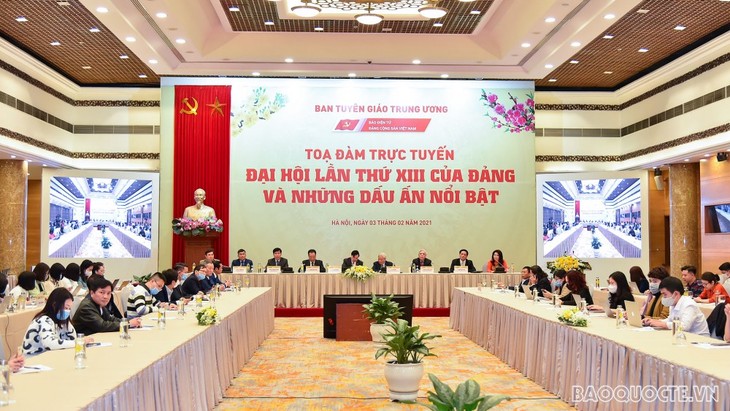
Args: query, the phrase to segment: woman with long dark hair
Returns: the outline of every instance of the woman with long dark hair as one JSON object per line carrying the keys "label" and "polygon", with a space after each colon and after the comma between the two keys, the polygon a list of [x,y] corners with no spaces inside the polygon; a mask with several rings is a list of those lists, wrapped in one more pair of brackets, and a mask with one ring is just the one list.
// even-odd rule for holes
{"label": "woman with long dark hair", "polygon": [[486,272],[494,272],[499,269],[499,271],[505,272],[508,266],[508,264],[504,259],[502,251],[496,248],[492,253],[490,260],[486,263]]}
{"label": "woman with long dark hair", "polygon": [[[626,308],[625,301],[635,301],[634,297],[632,293],[625,274],[619,271],[617,271],[608,276],[608,288],[609,296],[608,300],[610,309],[614,310],[619,307]],[[604,311],[606,308],[596,305],[591,305],[587,309],[598,311]]]}
{"label": "woman with long dark hair", "polygon": [[[70,321],[70,314],[74,298],[66,288],[56,288],[50,294],[43,309],[36,315],[27,330],[22,346],[23,351],[25,355],[35,355],[50,350],[69,348],[73,348],[77,337],[76,331]],[[90,337],[85,337],[85,344],[94,340]]]}
{"label": "woman with long dark hair", "polygon": [[649,283],[645,276],[641,267],[637,266],[632,266],[629,271],[630,275],[630,281],[636,283],[638,288],[638,291],[643,294],[649,289]]}
{"label": "woman with long dark hair", "polygon": [[569,270],[566,276],[566,286],[570,291],[570,293],[563,297],[561,299],[563,305],[576,305],[573,295],[576,294],[586,301],[587,305],[593,305],[593,300],[584,278],[584,274],[576,270]]}

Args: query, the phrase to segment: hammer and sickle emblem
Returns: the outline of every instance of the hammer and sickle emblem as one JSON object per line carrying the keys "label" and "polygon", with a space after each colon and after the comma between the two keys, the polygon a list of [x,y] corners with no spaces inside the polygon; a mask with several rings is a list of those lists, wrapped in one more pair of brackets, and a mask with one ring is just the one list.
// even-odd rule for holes
{"label": "hammer and sickle emblem", "polygon": [[[188,109],[182,108],[180,109],[180,113],[183,114],[193,115],[197,115],[198,101],[194,98],[190,99],[186,97],[182,99],[182,104],[186,106],[187,108]],[[194,105],[190,104],[189,100],[193,101]]]}

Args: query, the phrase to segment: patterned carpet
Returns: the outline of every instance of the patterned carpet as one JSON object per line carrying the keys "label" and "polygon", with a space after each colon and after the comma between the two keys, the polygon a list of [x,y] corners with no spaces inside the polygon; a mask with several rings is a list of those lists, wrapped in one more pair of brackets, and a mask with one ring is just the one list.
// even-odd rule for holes
{"label": "patterned carpet", "polygon": [[[322,320],[318,318],[275,318],[275,329],[227,390],[223,402],[215,409],[223,411],[238,410],[426,410],[421,405],[390,403],[381,360],[374,360],[375,345],[371,342],[340,342],[322,338]],[[440,356],[427,358],[425,364],[426,373],[433,373],[453,387],[471,377],[480,384],[482,393],[504,394],[522,398],[500,404],[495,410],[572,410],[570,406],[508,366],[448,326],[448,318],[431,318],[416,317],[413,322],[421,326],[421,331],[443,335],[433,342],[433,352]],[[427,391],[432,388],[429,379],[424,375],[418,401],[424,403]]]}

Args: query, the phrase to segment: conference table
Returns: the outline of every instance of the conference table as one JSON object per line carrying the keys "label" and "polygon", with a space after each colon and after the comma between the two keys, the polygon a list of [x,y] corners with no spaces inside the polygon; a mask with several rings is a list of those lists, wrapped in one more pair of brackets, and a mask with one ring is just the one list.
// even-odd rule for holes
{"label": "conference table", "polygon": [[222,400],[224,390],[274,328],[273,290],[269,288],[247,288],[238,293],[227,292],[215,303],[221,320],[217,325],[199,326],[190,307],[183,318],[174,312],[167,312],[166,330],[156,329],[156,314],[145,316],[142,323],[150,328],[130,330],[131,340],[129,347],[120,348],[118,332],[93,334],[96,342],[111,343],[110,346],[87,347],[86,369],[74,369],[74,349],[49,351],[26,359],[26,366],[44,365],[53,368],[49,371],[12,375],[11,382],[15,388],[15,404],[7,408],[20,410],[43,409],[64,410],[68,409],[109,410],[147,410],[160,409],[193,410],[211,409]]}
{"label": "conference table", "polygon": [[[709,317],[712,312],[715,308],[715,303],[697,303],[697,305],[706,318]],[[643,306],[648,298],[645,294],[633,294],[635,301],[639,303]],[[608,292],[604,288],[599,290],[593,290],[594,297],[596,293],[605,293],[605,300],[608,301]]]}
{"label": "conference table", "polygon": [[448,308],[451,303],[452,288],[456,287],[476,286],[483,281],[490,285],[492,280],[506,284],[515,284],[520,277],[520,273],[471,273],[465,274],[443,273],[425,274],[419,273],[379,274],[372,278],[363,282],[344,277],[340,274],[317,273],[271,274],[253,273],[249,274],[222,274],[221,279],[244,284],[245,278],[249,279],[250,286],[265,287],[273,287],[275,295],[275,306],[281,308],[323,308],[323,294],[414,294],[414,308]]}
{"label": "conference table", "polygon": [[[450,315],[450,327],[458,331],[549,391],[581,410],[730,410],[730,348],[691,344],[695,342],[720,342],[709,337],[687,334],[688,345],[673,345],[670,330],[657,331],[649,327],[628,327],[617,329],[615,321],[602,314],[590,315],[588,327],[571,327],[558,322],[557,317],[566,307],[555,309],[547,303],[528,301],[523,297],[515,297],[513,293],[501,293],[473,288],[455,288]],[[693,399],[705,400],[700,402],[663,401],[659,400],[631,402],[626,399],[650,399],[653,391],[656,399],[657,388],[663,393],[686,386],[691,396],[694,390],[702,391]],[[624,397],[624,387],[636,389],[639,394]],[[589,394],[597,392],[600,401],[589,401]]]}
{"label": "conference table", "polygon": [[3,337],[3,351],[6,359],[17,352],[17,348],[20,346],[24,339],[26,331],[33,318],[43,307],[41,304],[33,307],[28,307],[24,310],[11,313],[7,311],[0,315],[0,331]]}

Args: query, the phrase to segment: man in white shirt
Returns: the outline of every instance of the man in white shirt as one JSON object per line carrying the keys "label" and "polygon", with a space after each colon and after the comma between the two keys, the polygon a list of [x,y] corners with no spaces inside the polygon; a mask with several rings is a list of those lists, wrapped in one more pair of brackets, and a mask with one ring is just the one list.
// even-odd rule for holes
{"label": "man in white shirt", "polygon": [[675,277],[667,277],[662,280],[659,287],[662,298],[662,304],[670,308],[669,316],[665,319],[657,319],[645,318],[643,321],[644,325],[661,328],[672,329],[672,324],[675,319],[680,320],[684,331],[695,334],[709,336],[709,329],[704,315],[697,304],[691,297],[682,295],[684,291],[684,286],[681,280]]}

